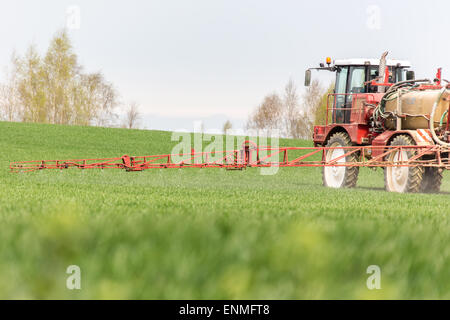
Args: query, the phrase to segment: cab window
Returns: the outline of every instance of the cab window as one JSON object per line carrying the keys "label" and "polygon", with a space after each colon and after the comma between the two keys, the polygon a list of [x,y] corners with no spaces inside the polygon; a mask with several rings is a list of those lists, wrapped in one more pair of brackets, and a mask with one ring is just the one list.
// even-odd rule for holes
{"label": "cab window", "polygon": [[405,81],[406,79],[406,70],[403,68],[396,68],[396,82],[398,82]]}
{"label": "cab window", "polygon": [[360,93],[364,93],[365,91],[365,83],[366,79],[365,74],[365,67],[351,67],[350,69],[349,90],[350,88],[349,93],[355,94]]}
{"label": "cab window", "polygon": [[346,119],[346,110],[341,110],[346,108],[347,96],[344,94],[348,93],[347,86],[348,81],[349,67],[343,67],[337,72],[336,77],[335,92],[336,94],[334,103],[333,116],[333,123],[345,123]]}
{"label": "cab window", "polygon": [[347,82],[348,68],[349,67],[342,67],[337,73],[336,78],[335,93],[339,94],[343,94],[346,93]]}

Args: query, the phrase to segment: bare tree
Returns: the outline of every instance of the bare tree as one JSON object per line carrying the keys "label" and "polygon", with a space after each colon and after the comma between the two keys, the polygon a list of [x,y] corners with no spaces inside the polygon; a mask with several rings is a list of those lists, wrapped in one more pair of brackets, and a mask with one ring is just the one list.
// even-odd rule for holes
{"label": "bare tree", "polygon": [[317,115],[319,109],[319,105],[323,102],[324,96],[324,92],[319,82],[316,80],[308,87],[300,100],[297,87],[291,78],[286,85],[284,91],[283,98],[280,98],[276,93],[266,96],[263,101],[250,116],[247,123],[247,129],[269,130],[278,128],[284,137],[309,139],[312,133],[314,122],[317,117],[324,117],[321,114]]}
{"label": "bare tree", "polygon": [[291,78],[285,87],[283,103],[284,134],[285,136],[293,138],[299,138],[298,126],[298,122],[300,117],[299,102],[299,97],[297,93],[297,88],[295,84]]}
{"label": "bare tree", "polygon": [[300,115],[297,122],[297,133],[300,138],[308,139],[311,138],[315,117],[315,112],[322,99],[324,92],[318,80],[314,80],[311,84],[306,90],[302,97],[302,106],[301,110]]}
{"label": "bare tree", "polygon": [[[328,95],[334,92],[334,82],[329,85],[329,86],[326,92],[322,95],[320,99],[314,108],[313,112],[314,116],[314,125],[325,125],[326,121],[327,113]],[[330,99],[330,104],[332,101],[332,99]]]}
{"label": "bare tree", "polygon": [[97,126],[111,126],[114,122],[117,117],[114,110],[118,105],[118,94],[112,83],[105,81],[102,74],[93,74],[99,76],[100,80],[96,88],[95,93],[98,100],[98,104],[95,108],[94,117],[95,122]]}
{"label": "bare tree", "polygon": [[279,129],[282,124],[283,104],[282,100],[275,92],[273,94],[266,96],[263,101],[250,116],[246,125],[247,129],[265,130],[269,131],[275,129]]}
{"label": "bare tree", "polygon": [[[21,106],[19,98],[18,89],[18,84],[16,76],[17,71],[14,67],[12,70],[8,70],[6,75],[7,81],[5,84],[0,84],[0,111],[2,119],[8,121],[18,121],[20,120],[19,116],[21,112]],[[12,55],[13,66],[14,66],[15,54]]]}
{"label": "bare tree", "polygon": [[232,129],[232,123],[228,120],[224,123],[223,128],[223,133],[226,134],[228,130]]}
{"label": "bare tree", "polygon": [[136,102],[132,102],[127,106],[126,117],[124,121],[124,127],[128,128],[129,129],[137,128],[138,127],[138,123],[141,117],[139,110],[139,106]]}

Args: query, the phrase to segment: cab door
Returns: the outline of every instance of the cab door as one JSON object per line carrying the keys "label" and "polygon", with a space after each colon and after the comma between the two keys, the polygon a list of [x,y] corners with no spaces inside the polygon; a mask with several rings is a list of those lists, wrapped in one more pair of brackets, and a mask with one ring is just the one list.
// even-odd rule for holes
{"label": "cab door", "polygon": [[346,99],[347,87],[348,75],[349,67],[340,67],[336,74],[335,93],[334,99],[333,116],[332,114],[333,119],[333,123],[344,123],[345,118],[345,114],[344,109],[346,105]]}
{"label": "cab door", "polygon": [[335,94],[336,92],[333,119],[333,123],[342,123],[346,124],[350,123],[351,110],[353,97],[353,94],[365,93],[366,88],[365,84],[366,78],[366,66],[351,66],[349,67],[343,67],[337,72],[336,79]]}

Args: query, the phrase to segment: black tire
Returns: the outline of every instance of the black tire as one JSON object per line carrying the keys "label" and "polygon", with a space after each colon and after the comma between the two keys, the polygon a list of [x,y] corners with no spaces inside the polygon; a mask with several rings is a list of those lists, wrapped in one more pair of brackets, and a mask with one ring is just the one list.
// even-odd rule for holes
{"label": "black tire", "polygon": [[443,173],[442,169],[434,167],[425,167],[424,172],[423,179],[421,187],[421,192],[426,193],[438,193],[440,192],[440,188],[442,183]]}
{"label": "black tire", "polygon": [[[392,192],[409,193],[416,193],[421,191],[424,172],[424,168],[422,166],[406,167],[398,167],[390,166],[385,168],[384,172],[385,180],[385,185],[386,191]],[[416,144],[414,140],[408,135],[399,135],[392,140],[390,144],[392,146],[407,146]],[[403,150],[407,156],[408,159],[414,156],[417,152],[410,150]],[[396,153],[390,153],[386,159],[388,161],[394,161]],[[397,182],[400,176],[403,179],[401,184]],[[401,170],[402,174],[400,175],[396,174],[396,170]]]}
{"label": "black tire", "polygon": [[[344,167],[340,167],[344,171],[342,182],[339,182],[338,185],[334,185],[327,180],[327,168],[333,168],[331,167],[323,167],[322,171],[323,185],[327,187],[342,188],[351,188],[356,186],[358,178],[359,170],[359,166],[351,167],[348,166]],[[353,146],[353,144],[350,138],[347,133],[339,132],[334,134],[329,138],[327,142],[326,147],[336,147],[340,146],[344,147]],[[357,153],[354,153],[345,157],[345,162],[357,162],[359,157]]]}

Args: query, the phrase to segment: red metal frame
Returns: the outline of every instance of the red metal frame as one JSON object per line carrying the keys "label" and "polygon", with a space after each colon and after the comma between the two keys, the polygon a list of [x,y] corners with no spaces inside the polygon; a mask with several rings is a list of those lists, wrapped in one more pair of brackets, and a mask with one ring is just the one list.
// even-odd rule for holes
{"label": "red metal frame", "polygon": [[442,81],[442,68],[440,68],[437,70],[436,79],[436,85],[440,86]]}
{"label": "red metal frame", "polygon": [[389,68],[390,67],[386,66],[384,74],[384,78],[382,83],[380,82],[375,81],[377,80],[372,80],[372,82],[370,84],[373,86],[382,86],[389,87],[393,85],[394,84],[389,82],[390,71],[389,73]]}
{"label": "red metal frame", "polygon": [[[242,169],[248,167],[313,167],[336,166],[381,167],[397,166],[408,167],[414,166],[435,167],[450,169],[450,164],[448,156],[450,149],[439,145],[421,146],[363,146],[341,147],[281,147],[259,146],[247,140],[240,150],[210,152],[193,152],[189,154],[172,154],[141,156],[131,157],[126,155],[121,157],[96,159],[54,160],[48,160],[13,162],[9,165],[12,172],[27,172],[46,169],[66,169],[70,168],[87,169],[104,169],[111,168],[124,169],[128,171],[139,171],[158,168],[215,168]],[[403,150],[411,151],[416,154],[409,159],[396,162],[388,161],[388,156],[394,152]],[[345,151],[344,155],[327,162],[324,155],[328,150],[340,149]],[[336,162],[355,152],[359,159],[355,162]],[[291,153],[296,153],[294,160],[288,160]],[[182,157],[182,161],[174,162],[174,157]],[[216,161],[207,161],[212,157],[217,157]],[[377,154],[372,158],[365,157],[371,154]],[[431,156],[430,159],[423,159],[424,155]],[[322,158],[317,156],[322,153]],[[441,157],[446,154],[446,158]]]}

